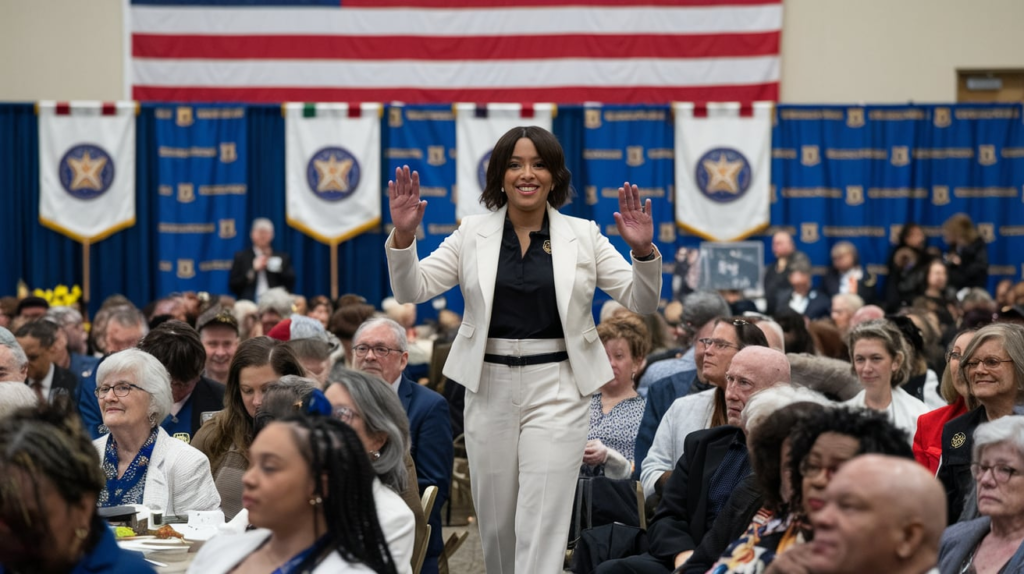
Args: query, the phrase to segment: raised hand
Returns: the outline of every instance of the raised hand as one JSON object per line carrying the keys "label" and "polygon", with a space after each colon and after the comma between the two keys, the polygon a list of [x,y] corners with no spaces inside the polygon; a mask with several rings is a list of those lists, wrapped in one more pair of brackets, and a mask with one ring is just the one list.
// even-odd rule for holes
{"label": "raised hand", "polygon": [[418,172],[410,172],[408,165],[396,169],[395,180],[389,180],[388,185],[389,208],[392,222],[395,228],[395,242],[397,248],[404,248],[411,244],[415,237],[416,231],[422,220],[427,202],[420,199],[419,178]]}
{"label": "raised hand", "polygon": [[626,182],[618,189],[619,211],[614,214],[615,221],[620,235],[630,247],[635,257],[645,257],[653,251],[653,220],[651,214],[651,200],[647,199],[643,205],[640,200],[639,188]]}

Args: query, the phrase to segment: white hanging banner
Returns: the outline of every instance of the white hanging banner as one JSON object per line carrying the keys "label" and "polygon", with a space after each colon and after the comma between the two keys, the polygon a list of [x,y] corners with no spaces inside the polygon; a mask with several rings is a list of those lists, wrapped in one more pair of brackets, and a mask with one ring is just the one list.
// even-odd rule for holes
{"label": "white hanging banner", "polygon": [[696,117],[694,103],[674,103],[675,124],[676,222],[683,229],[711,241],[731,241],[743,239],[766,228],[770,218],[770,195],[771,137],[773,104],[769,102],[754,102],[751,116],[743,117],[740,103],[708,103],[706,117]]}
{"label": "white hanging banner", "polygon": [[457,181],[456,219],[460,220],[469,215],[484,214],[489,210],[479,201],[485,185],[487,167],[493,147],[499,138],[511,129],[520,126],[536,126],[551,131],[555,108],[555,104],[541,103],[529,105],[500,103],[483,105],[468,103],[459,103],[455,105],[456,117]]}

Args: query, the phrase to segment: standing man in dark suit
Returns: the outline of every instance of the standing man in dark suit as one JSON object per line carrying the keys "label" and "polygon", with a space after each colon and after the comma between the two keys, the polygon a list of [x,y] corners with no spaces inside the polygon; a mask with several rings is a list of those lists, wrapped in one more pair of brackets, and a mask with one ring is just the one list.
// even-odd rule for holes
{"label": "standing man in dark suit", "polygon": [[198,333],[185,322],[170,320],[159,325],[147,334],[139,344],[139,349],[152,355],[162,363],[170,375],[173,404],[170,413],[161,425],[169,435],[188,443],[202,424],[203,414],[223,410],[225,386],[201,375],[206,365],[206,352]]}
{"label": "standing man in dark suit", "polygon": [[408,344],[404,328],[392,319],[372,318],[363,323],[353,336],[354,368],[381,378],[396,391],[410,420],[411,455],[415,464],[421,495],[428,486],[437,486],[438,494],[428,520],[431,527],[430,539],[421,574],[433,574],[438,572],[438,559],[444,547],[441,526],[441,508],[448,497],[454,460],[454,448],[448,406],[443,396],[415,382],[403,373],[408,361]]}
{"label": "standing man in dark suit", "polygon": [[73,404],[75,399],[78,382],[77,378],[69,371],[56,365],[54,359],[57,349],[58,333],[59,327],[52,322],[44,320],[35,320],[20,327],[15,335],[28,360],[27,384],[36,392],[40,400],[52,403],[60,397],[65,396]]}
{"label": "standing man in dark suit", "polygon": [[252,249],[240,251],[235,254],[229,278],[229,286],[238,298],[254,301],[266,290],[276,287],[282,287],[290,292],[294,289],[295,273],[288,253],[273,250],[274,227],[272,222],[265,218],[257,218],[253,223],[250,237],[253,245]]}

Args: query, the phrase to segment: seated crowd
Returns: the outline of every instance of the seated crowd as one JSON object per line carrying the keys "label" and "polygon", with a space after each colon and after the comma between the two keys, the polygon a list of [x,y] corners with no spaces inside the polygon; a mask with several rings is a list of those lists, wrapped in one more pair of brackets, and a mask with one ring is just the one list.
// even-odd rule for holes
{"label": "seated crowd", "polygon": [[[638,543],[589,548],[597,573],[987,573],[1024,571],[1024,296],[1010,285],[998,305],[981,288],[970,260],[979,256],[966,221],[947,224],[951,242],[963,242],[962,257],[931,257],[920,228],[908,225],[894,250],[885,291],[879,291],[850,244],[837,244],[820,292],[811,287],[809,262],[784,234],[776,236],[765,286],[767,315],[749,311],[737,293],[690,292],[649,318],[609,304],[597,330],[615,375],[591,397],[589,440],[579,458],[581,483],[604,480],[642,490],[648,518]],[[106,301],[86,334],[80,312],[31,297],[20,300],[0,332],[0,533],[0,572],[151,571],[136,555],[119,551],[96,508],[138,504],[180,518],[192,511],[221,510],[228,524],[194,558],[190,572],[436,572],[447,569],[441,510],[450,497],[463,392],[436,372],[459,321],[448,315],[429,326],[416,325],[415,308],[387,301],[380,312],[359,296],[299,298],[279,287],[264,291],[257,302],[174,295],[139,310],[121,296]],[[436,504],[426,513],[420,499],[429,487],[437,487]]]}

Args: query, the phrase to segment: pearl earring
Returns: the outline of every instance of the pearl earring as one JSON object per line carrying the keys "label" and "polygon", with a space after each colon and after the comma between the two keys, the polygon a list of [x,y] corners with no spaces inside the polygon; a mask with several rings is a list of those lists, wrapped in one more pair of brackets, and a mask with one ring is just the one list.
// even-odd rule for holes
{"label": "pearl earring", "polygon": [[319,495],[315,497],[309,499],[309,504],[314,507],[322,503],[322,499]]}

